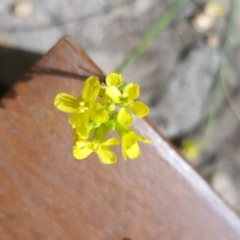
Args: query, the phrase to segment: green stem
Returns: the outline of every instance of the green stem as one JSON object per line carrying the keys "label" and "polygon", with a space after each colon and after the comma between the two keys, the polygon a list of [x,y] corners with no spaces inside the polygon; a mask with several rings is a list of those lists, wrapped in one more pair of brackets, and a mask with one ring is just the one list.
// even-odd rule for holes
{"label": "green stem", "polygon": [[105,138],[107,131],[106,126],[103,124],[101,124],[101,126],[97,128],[96,129],[94,133],[92,141],[95,142],[103,142]]}
{"label": "green stem", "polygon": [[213,95],[213,101],[210,112],[206,128],[203,139],[200,141],[199,146],[200,150],[204,148],[210,141],[211,136],[213,127],[215,122],[216,122],[220,102],[223,95],[222,81],[223,81],[225,74],[225,72],[226,58],[230,50],[231,46],[231,41],[230,37],[233,31],[233,25],[235,13],[235,11],[237,7],[237,0],[232,0],[231,2],[231,6],[227,28],[225,39],[223,45],[222,43],[221,56],[221,60],[218,73],[216,77],[215,83],[215,87]]}
{"label": "green stem", "polygon": [[120,73],[124,72],[123,71],[127,66],[130,62],[138,58],[144,53],[155,37],[163,31],[173,20],[178,12],[189,0],[177,0],[163,16],[153,25],[145,35],[140,44],[127,54],[122,62],[115,70],[115,72]]}

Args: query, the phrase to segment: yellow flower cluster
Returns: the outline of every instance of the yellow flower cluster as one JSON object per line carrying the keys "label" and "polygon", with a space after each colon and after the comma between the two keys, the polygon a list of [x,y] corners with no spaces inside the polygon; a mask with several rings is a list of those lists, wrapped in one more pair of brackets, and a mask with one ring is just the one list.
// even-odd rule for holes
{"label": "yellow flower cluster", "polygon": [[121,144],[117,138],[112,138],[106,141],[105,140],[107,132],[115,130],[121,138],[122,154],[125,161],[129,157],[130,159],[134,159],[138,157],[140,152],[139,148],[138,141],[149,143],[150,140],[139,135],[129,128],[133,121],[133,117],[132,114],[139,118],[145,117],[149,112],[149,108],[143,103],[139,101],[136,101],[140,94],[139,85],[132,83],[125,85],[121,75],[116,73],[111,73],[106,76],[106,84],[101,85],[99,80],[96,76],[92,76],[86,79],[84,83],[81,95],[76,98],[70,94],[64,93],[58,94],[55,99],[54,104],[58,109],[64,112],[70,113],[69,122],[73,129],[73,135],[75,139],[73,145],[73,154],[76,159],[83,159],[87,157],[93,152],[97,153],[102,163],[109,164],[116,162],[116,156],[108,147]]}

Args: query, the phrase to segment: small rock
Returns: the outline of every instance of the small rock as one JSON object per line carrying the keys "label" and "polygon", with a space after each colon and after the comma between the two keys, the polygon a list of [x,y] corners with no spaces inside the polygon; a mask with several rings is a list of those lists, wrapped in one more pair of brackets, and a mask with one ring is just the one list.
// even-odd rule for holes
{"label": "small rock", "polygon": [[208,30],[213,26],[214,22],[215,19],[212,17],[208,15],[203,12],[200,12],[196,14],[193,18],[192,23],[194,28],[199,32],[204,32]]}
{"label": "small rock", "polygon": [[33,3],[30,1],[18,1],[20,2],[16,2],[12,7],[12,10],[13,14],[20,18],[25,18],[32,14],[33,10]]}
{"label": "small rock", "polygon": [[220,45],[220,38],[218,34],[216,33],[210,33],[207,35],[207,39],[206,39],[208,46],[212,47],[213,48],[218,48]]}
{"label": "small rock", "polygon": [[237,204],[238,200],[236,190],[234,187],[234,184],[229,176],[224,172],[220,170],[216,172],[215,173],[212,179],[211,184],[215,191],[222,196],[225,201],[231,206],[233,207]]}

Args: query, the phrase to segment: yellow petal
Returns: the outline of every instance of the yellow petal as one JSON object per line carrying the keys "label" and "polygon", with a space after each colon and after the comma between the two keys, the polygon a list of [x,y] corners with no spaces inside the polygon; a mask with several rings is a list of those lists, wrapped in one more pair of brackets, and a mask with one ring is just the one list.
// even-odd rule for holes
{"label": "yellow petal", "polygon": [[126,149],[125,150],[122,144],[122,156],[125,161],[127,160]]}
{"label": "yellow petal", "polygon": [[146,143],[150,143],[151,141],[151,140],[140,135],[137,135],[136,133],[136,139],[139,141]]}
{"label": "yellow petal", "polygon": [[98,78],[94,76],[90,76],[84,83],[82,93],[82,98],[84,101],[91,102],[95,102],[97,98],[100,91],[100,83]]}
{"label": "yellow petal", "polygon": [[102,148],[102,149],[97,151],[96,153],[97,153],[102,163],[107,164],[111,164],[116,162],[116,157],[114,153],[108,149],[103,147]]}
{"label": "yellow petal", "polygon": [[93,122],[100,123],[104,123],[108,121],[109,117],[108,111],[104,109],[104,108],[100,103],[96,103],[92,109],[90,114],[90,118]]}
{"label": "yellow petal", "polygon": [[92,149],[87,146],[83,148],[73,147],[73,154],[75,158],[80,160],[85,158],[87,157],[93,152]]}
{"label": "yellow petal", "polygon": [[76,114],[76,131],[78,135],[82,138],[87,138],[88,136],[88,130],[89,116],[88,112],[84,112],[86,113],[80,113]]}
{"label": "yellow petal", "polygon": [[76,128],[76,114],[71,114],[68,119],[69,124],[73,127],[71,128]]}
{"label": "yellow petal", "polygon": [[69,94],[65,93],[61,93],[57,95],[55,99],[54,104],[58,109],[64,112],[73,113],[77,112],[79,105],[77,99],[73,96]]}
{"label": "yellow petal", "polygon": [[111,98],[110,98],[106,95],[104,94],[102,98],[100,99],[99,103],[103,105],[106,105],[110,103],[111,102],[112,102]]}
{"label": "yellow petal", "polygon": [[82,137],[77,137],[74,142],[73,145],[73,147],[80,148],[81,148],[81,149],[86,147],[87,145],[90,146],[90,142],[88,142],[84,139],[80,138]]}
{"label": "yellow petal", "polygon": [[132,124],[133,121],[131,113],[126,109],[125,108],[121,108],[119,112],[118,111],[117,120],[118,121],[120,125],[124,126],[128,126],[128,125]]}
{"label": "yellow petal", "polygon": [[123,81],[121,74],[115,73],[110,73],[112,74],[108,74],[106,77],[106,82],[107,86],[114,86],[118,87],[122,85]]}
{"label": "yellow petal", "polygon": [[107,86],[105,85],[101,85],[100,83],[100,88],[99,95],[97,96],[103,97],[105,93],[105,90]]}
{"label": "yellow petal", "polygon": [[142,118],[146,116],[147,114],[148,116],[149,110],[149,109],[147,105],[139,101],[136,101],[132,103],[128,105],[128,106],[133,113],[134,114],[139,118]]}
{"label": "yellow petal", "polygon": [[139,86],[140,85],[133,83],[131,83],[127,85],[124,88],[123,93],[123,97],[126,98],[130,99],[128,100],[133,100],[138,98],[140,93]]}
{"label": "yellow petal", "polygon": [[136,136],[134,132],[132,131],[130,131],[126,133],[125,132],[122,138],[122,142],[124,143],[125,147],[125,149],[127,149],[131,148],[132,145],[135,144],[136,140]]}
{"label": "yellow petal", "polygon": [[115,138],[112,138],[108,140],[101,144],[103,146],[112,146],[119,145],[119,140]]}
{"label": "yellow petal", "polygon": [[106,95],[112,99],[115,103],[119,103],[121,102],[120,97],[121,97],[121,93],[119,89],[115,86],[111,86],[107,88],[105,92]]}
{"label": "yellow petal", "polygon": [[139,146],[137,142],[136,142],[131,146],[132,147],[126,150],[126,154],[130,159],[134,159],[138,157],[140,153]]}
{"label": "yellow petal", "polygon": [[126,160],[127,155],[127,151],[136,143],[136,136],[134,132],[133,131],[129,131],[129,132],[123,134],[122,141],[122,155],[124,160]]}

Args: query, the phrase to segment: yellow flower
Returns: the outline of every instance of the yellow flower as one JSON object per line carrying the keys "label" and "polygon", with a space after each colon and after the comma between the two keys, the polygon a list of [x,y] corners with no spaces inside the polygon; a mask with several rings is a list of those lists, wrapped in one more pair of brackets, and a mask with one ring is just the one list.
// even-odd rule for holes
{"label": "yellow flower", "polygon": [[105,91],[108,87],[112,86],[121,87],[123,84],[124,83],[121,75],[117,73],[111,73],[107,75],[105,79],[106,85],[101,85],[100,90],[99,96],[100,94],[101,98],[103,96],[107,96],[105,95]]}
{"label": "yellow flower", "polygon": [[95,102],[98,96],[100,89],[100,83],[97,77],[89,77],[84,83],[82,93],[78,98],[66,93],[61,93],[56,96],[54,104],[60,110],[64,112],[73,113],[84,113],[89,110],[90,105]]}
{"label": "yellow flower", "polygon": [[149,143],[150,140],[139,135],[127,127],[133,122],[132,113],[141,118],[145,116],[149,113],[149,108],[143,103],[139,101],[136,101],[140,94],[139,85],[132,83],[125,85],[121,75],[117,73],[111,73],[106,76],[106,84],[101,85],[99,79],[94,76],[89,77],[84,83],[81,95],[76,98],[76,97],[66,93],[61,93],[56,96],[54,103],[57,108],[64,112],[70,113],[68,120],[73,129],[72,134],[75,140],[73,146],[73,154],[75,158],[80,160],[88,157],[91,153],[95,152],[103,164],[111,164],[116,162],[116,156],[110,149],[111,146],[119,145],[119,139],[113,138],[105,141],[106,134],[110,131],[116,130],[121,138],[122,143],[122,154],[125,161],[128,157],[133,160],[138,157],[140,152],[139,148],[138,141]]}
{"label": "yellow flower", "polygon": [[70,117],[69,121],[73,126],[74,124],[78,134],[82,137],[87,138],[88,136],[88,127],[89,119],[95,122],[103,123],[108,121],[109,116],[108,115],[108,111],[103,108],[100,103],[95,103],[99,93],[100,89],[100,83],[98,77],[90,76],[84,83],[82,93],[78,98],[66,93],[61,93],[56,96],[54,104],[60,110],[64,112],[73,113]]}
{"label": "yellow flower", "polygon": [[220,4],[216,2],[212,2],[210,1],[209,3],[208,1],[204,7],[204,13],[209,16],[213,18],[218,18],[222,17],[226,14],[226,10],[224,10],[223,6]]}
{"label": "yellow flower", "polygon": [[191,140],[187,139],[184,139],[181,144],[182,150],[186,157],[192,160],[196,158],[198,156],[199,150],[196,144],[194,144]]}
{"label": "yellow flower", "polygon": [[123,94],[116,86],[112,85],[106,88],[105,93],[105,94],[121,107],[125,107],[131,110],[133,114],[135,114],[138,118],[142,118],[149,114],[149,110],[148,106],[144,104],[145,103],[139,101],[135,101],[139,96],[140,92],[139,87],[139,85],[134,83],[129,83],[131,84],[126,85],[123,90]]}
{"label": "yellow flower", "polygon": [[117,115],[117,120],[119,124],[123,126],[127,126],[131,124],[132,124],[133,121],[131,113],[127,109],[123,107],[124,108],[121,108]]}
{"label": "yellow flower", "polygon": [[105,107],[105,109],[109,111],[110,112],[114,112],[115,108],[116,110],[116,106],[115,104],[108,96],[104,94],[100,100],[99,101],[100,104]]}
{"label": "yellow flower", "polygon": [[126,160],[128,156],[130,159],[134,159],[138,157],[140,153],[140,151],[139,146],[137,141],[140,141],[146,143],[150,143],[151,141],[151,140],[144,137],[135,133],[134,131],[126,130],[127,129],[123,130],[123,129],[119,131],[119,127],[118,130],[120,137],[121,135],[122,141],[122,155],[124,160]]}
{"label": "yellow flower", "polygon": [[84,140],[80,139],[76,140],[74,145],[73,148],[73,154],[75,158],[80,160],[85,158],[89,156],[92,152],[96,152],[102,163],[107,164],[111,164],[116,162],[116,158],[115,154],[111,151],[110,151],[108,147],[112,146],[119,145],[119,143],[118,139],[114,138],[112,138],[104,142],[100,142],[96,141],[88,142]]}
{"label": "yellow flower", "polygon": [[117,73],[110,73],[112,74],[108,74],[106,77],[106,82],[107,86],[114,86],[119,87],[123,84],[123,80],[121,75]]}

